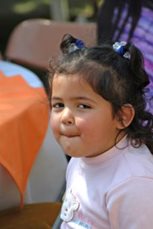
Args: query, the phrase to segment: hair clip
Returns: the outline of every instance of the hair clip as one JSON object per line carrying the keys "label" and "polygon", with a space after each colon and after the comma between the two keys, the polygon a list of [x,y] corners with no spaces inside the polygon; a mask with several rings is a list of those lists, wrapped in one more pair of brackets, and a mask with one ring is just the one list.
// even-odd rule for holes
{"label": "hair clip", "polygon": [[115,52],[116,52],[121,56],[125,58],[130,59],[131,55],[130,54],[127,50],[127,43],[124,41],[120,41],[122,42],[116,42],[113,44],[113,48]]}
{"label": "hair clip", "polygon": [[79,49],[86,47],[85,46],[83,41],[79,39],[76,39],[75,44]]}
{"label": "hair clip", "polygon": [[76,51],[75,50],[84,48],[85,46],[83,41],[79,39],[75,39],[77,40],[75,42],[70,44],[69,49],[69,53]]}

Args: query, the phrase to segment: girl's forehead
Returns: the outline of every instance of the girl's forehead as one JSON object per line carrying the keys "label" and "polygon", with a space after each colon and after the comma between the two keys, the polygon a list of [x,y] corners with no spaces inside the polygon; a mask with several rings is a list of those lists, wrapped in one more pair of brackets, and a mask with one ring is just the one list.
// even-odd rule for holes
{"label": "girl's forehead", "polygon": [[82,75],[78,74],[65,74],[61,73],[63,74],[55,74],[53,80],[53,84],[58,83],[74,84],[80,84],[80,86],[86,84],[88,84],[90,86],[88,82]]}
{"label": "girl's forehead", "polygon": [[64,91],[71,94],[75,93],[79,93],[84,94],[84,93],[95,94],[95,92],[89,83],[81,76],[77,74],[72,75],[58,74],[57,76],[56,74],[53,80],[52,87],[53,94],[54,92],[58,93]]}

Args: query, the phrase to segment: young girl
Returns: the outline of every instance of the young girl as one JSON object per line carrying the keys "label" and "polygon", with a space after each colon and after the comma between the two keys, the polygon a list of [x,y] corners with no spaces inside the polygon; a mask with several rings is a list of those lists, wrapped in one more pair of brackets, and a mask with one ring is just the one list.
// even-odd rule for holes
{"label": "young girl", "polygon": [[85,47],[82,41],[76,39],[70,35],[66,35],[61,44],[61,48],[63,52],[63,57],[57,65],[52,66],[52,70],[50,74],[51,92],[51,102],[52,106],[51,115],[51,123],[54,135],[66,154],[72,157],[69,163],[66,176],[67,184],[65,196],[61,213],[62,224],[60,228],[91,229],[149,229],[153,228],[153,157],[151,153],[153,152],[153,115],[147,111],[145,99],[145,88],[149,83],[147,75],[143,67],[143,61],[141,53],[135,46],[121,42],[116,43],[112,46],[106,45],[90,48]]}

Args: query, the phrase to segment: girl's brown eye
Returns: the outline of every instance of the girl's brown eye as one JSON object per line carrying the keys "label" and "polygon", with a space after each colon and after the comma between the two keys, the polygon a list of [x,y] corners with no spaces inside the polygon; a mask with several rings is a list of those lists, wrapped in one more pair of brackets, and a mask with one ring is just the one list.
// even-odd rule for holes
{"label": "girl's brown eye", "polygon": [[64,106],[64,104],[62,103],[53,103],[52,106],[52,108],[58,108],[56,109],[60,108],[63,108]]}
{"label": "girl's brown eye", "polygon": [[79,104],[78,107],[82,109],[90,109],[91,107],[89,105],[83,104]]}

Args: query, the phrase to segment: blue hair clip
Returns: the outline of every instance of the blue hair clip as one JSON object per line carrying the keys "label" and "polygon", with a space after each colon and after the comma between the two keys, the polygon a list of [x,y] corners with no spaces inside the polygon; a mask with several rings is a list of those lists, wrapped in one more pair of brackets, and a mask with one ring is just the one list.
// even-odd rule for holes
{"label": "blue hair clip", "polygon": [[75,43],[75,44],[78,48],[79,49],[86,47],[85,46],[83,41],[79,39],[77,39]]}
{"label": "blue hair clip", "polygon": [[73,43],[71,43],[71,45],[69,47],[69,53],[76,51],[75,50],[84,48],[85,46],[83,41],[79,39],[75,39],[77,40]]}
{"label": "blue hair clip", "polygon": [[129,52],[128,52],[126,47],[127,45],[128,44],[124,41],[120,41],[122,42],[116,42],[113,44],[113,48],[115,52],[116,52],[121,56],[125,58],[130,59],[130,57],[131,57]]}

